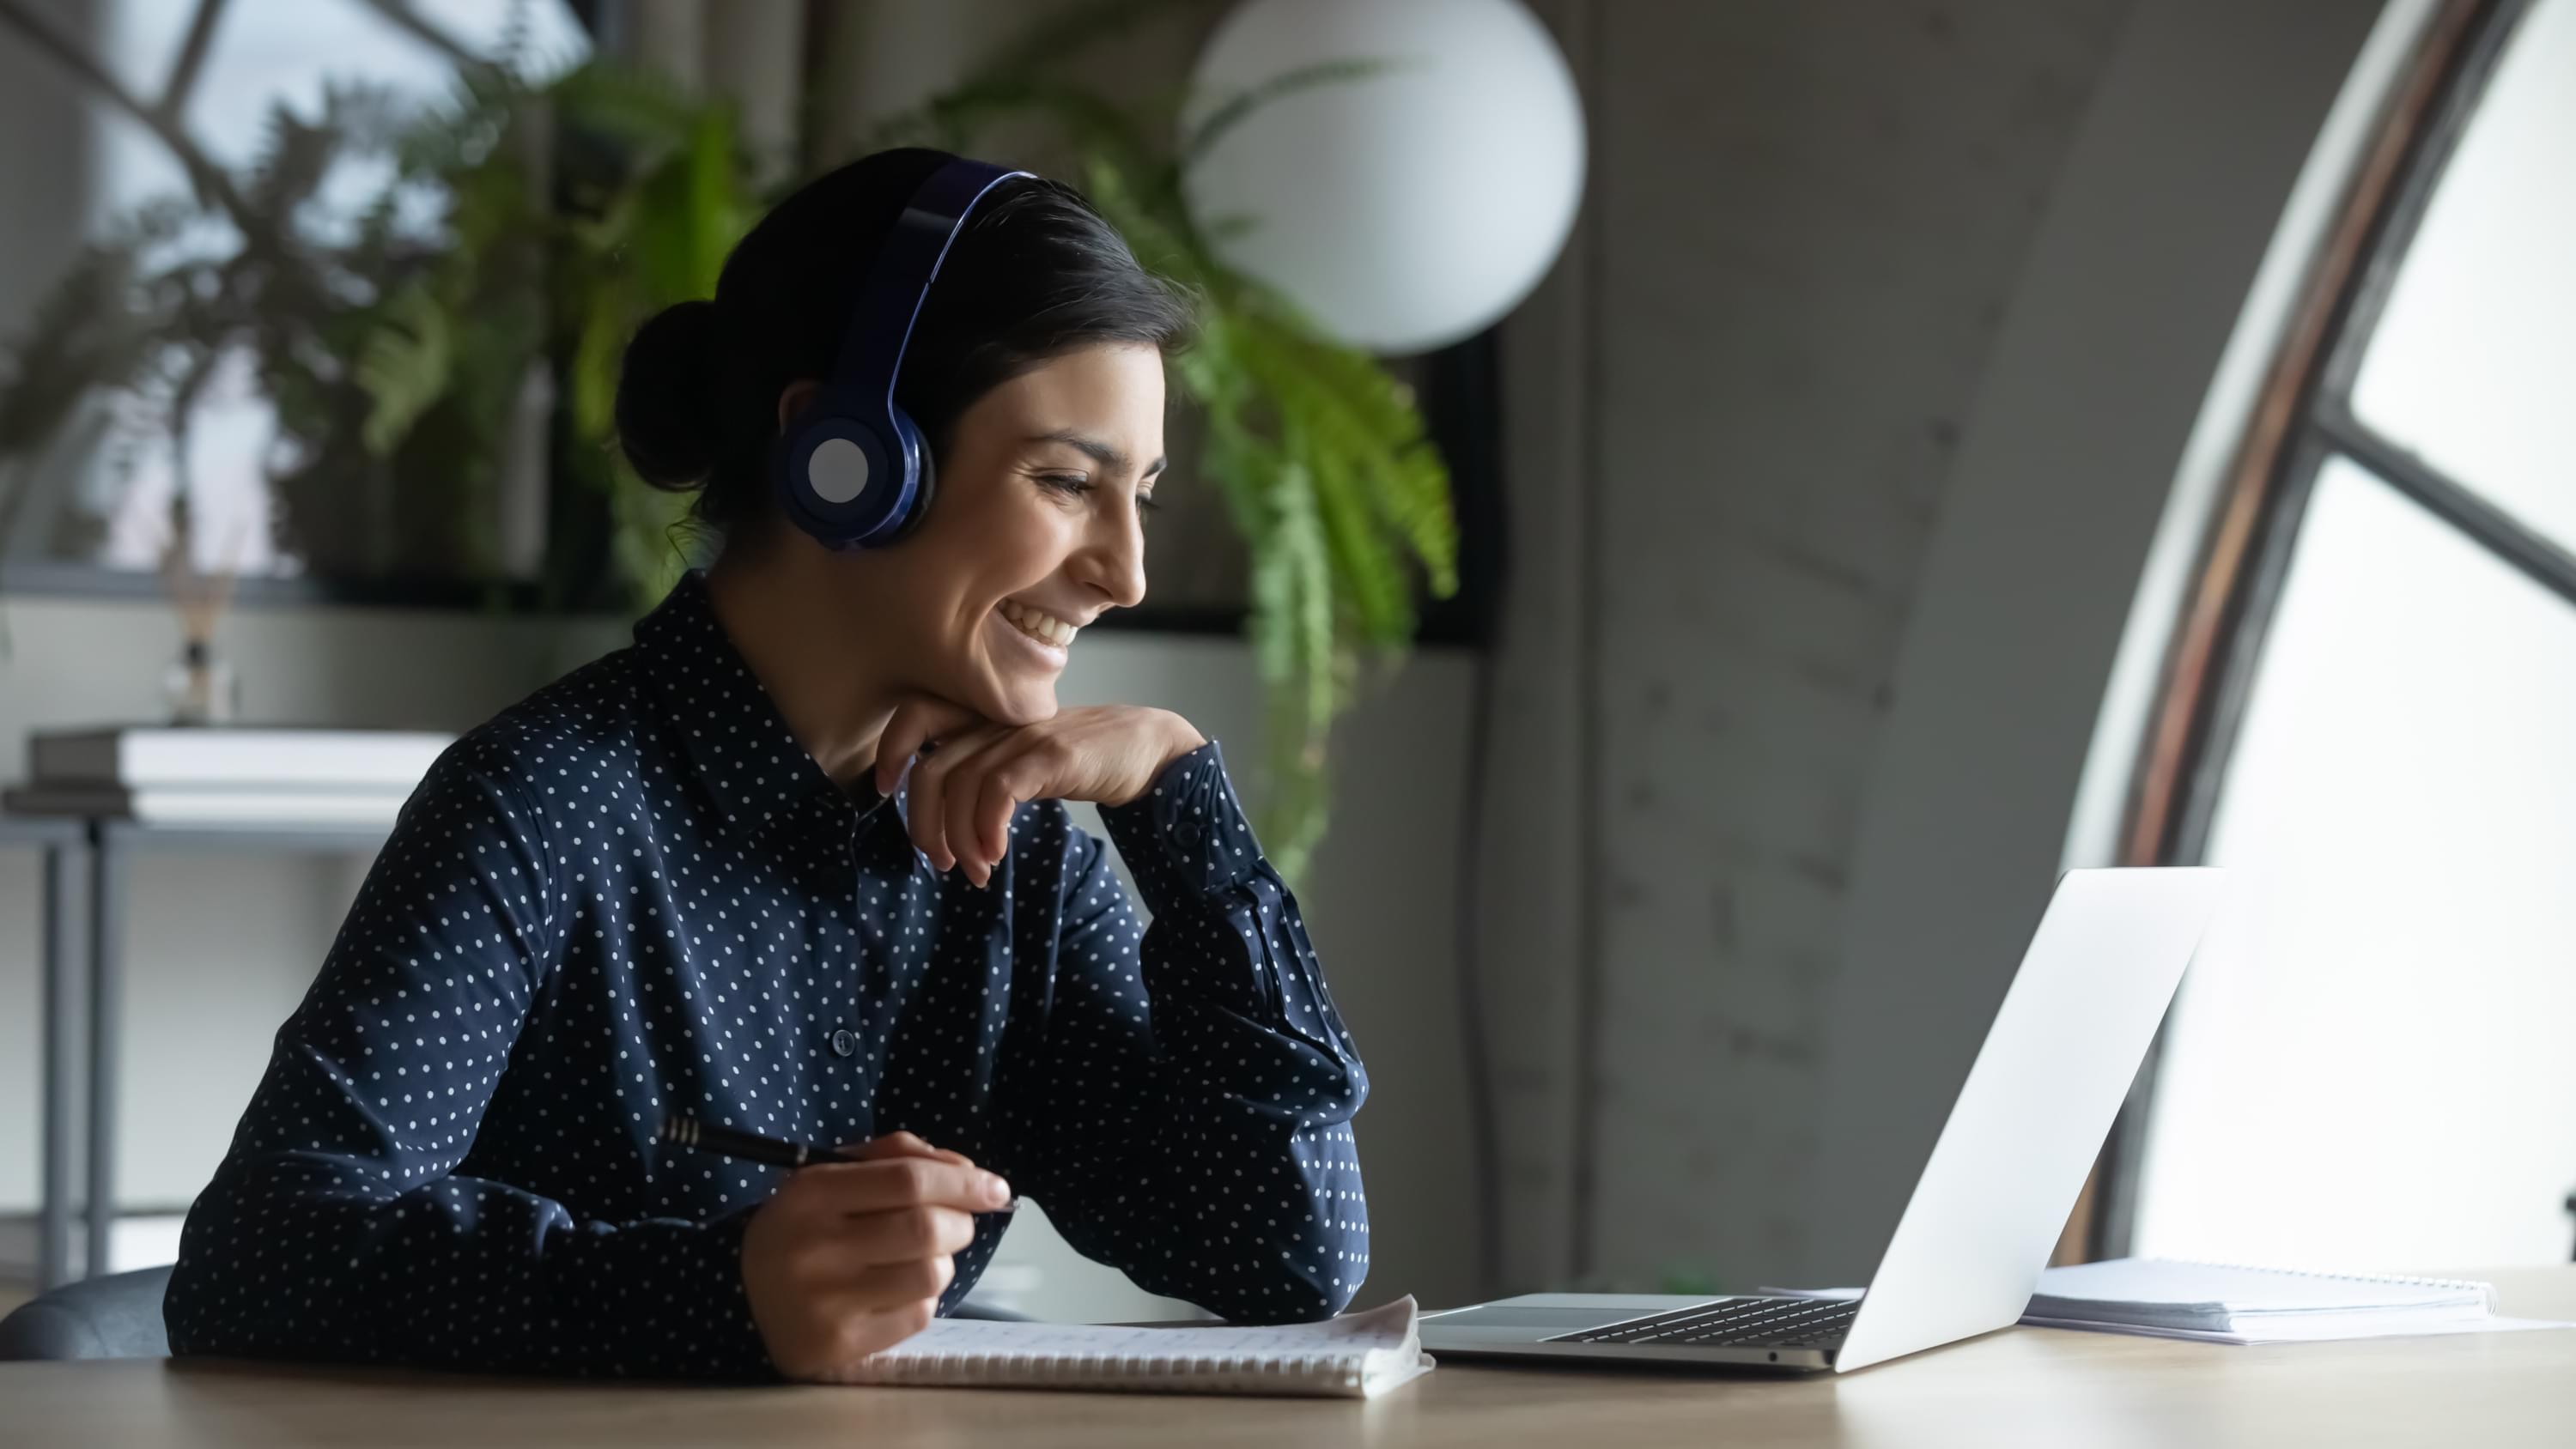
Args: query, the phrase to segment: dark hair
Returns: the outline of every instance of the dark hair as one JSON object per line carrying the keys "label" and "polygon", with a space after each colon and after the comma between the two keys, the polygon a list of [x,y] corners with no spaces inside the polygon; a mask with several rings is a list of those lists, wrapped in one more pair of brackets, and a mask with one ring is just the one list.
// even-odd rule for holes
{"label": "dark hair", "polygon": [[[722,532],[769,509],[768,451],[778,431],[777,400],[790,382],[829,374],[877,248],[914,192],[950,155],[925,148],[873,153],[810,182],[778,204],[732,249],[712,301],[679,302],[645,322],[625,351],[614,411],[620,445],[642,479],[668,491],[703,490],[691,509],[697,520]],[[1089,345],[1137,342],[1169,351],[1185,338],[1191,315],[1186,297],[1142,267],[1119,235],[1074,189],[1045,179],[1013,178],[986,195],[957,236],[925,301],[905,356],[895,395],[936,455],[945,450],[958,416],[989,390],[1053,358]]]}

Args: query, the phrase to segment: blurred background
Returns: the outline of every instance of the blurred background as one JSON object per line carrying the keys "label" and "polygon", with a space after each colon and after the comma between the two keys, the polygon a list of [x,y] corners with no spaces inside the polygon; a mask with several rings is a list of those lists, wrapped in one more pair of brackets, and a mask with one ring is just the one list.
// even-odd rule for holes
{"label": "blurred background", "polygon": [[[1362,1118],[1375,1254],[1366,1297],[1443,1303],[1572,1283],[1655,1289],[1865,1279],[2062,867],[2216,862],[2236,883],[2068,1227],[2061,1260],[2136,1252],[2343,1269],[2471,1268],[2566,1260],[2576,1166],[2576,520],[2576,0],[1129,0],[0,0],[0,778],[31,781],[0,820],[0,1280],[38,1280],[47,1141],[60,1205],[114,1208],[113,1266],[162,1262],[368,864],[370,803],[320,822],[255,799],[163,829],[191,797],[48,790],[34,736],[150,724],[455,733],[603,650],[704,549],[604,446],[616,349],[656,307],[709,292],[726,247],[783,187],[882,144],[927,140],[1085,185],[1151,264],[1200,287],[1219,326],[1176,381],[1173,478],[1149,545],[1153,600],[1074,659],[1066,697],[1168,705],[1226,741],[1300,896],[1375,1085]],[[1007,1241],[987,1296],[1050,1316],[1129,1319],[1166,1308],[1067,1252],[1034,1214]]]}

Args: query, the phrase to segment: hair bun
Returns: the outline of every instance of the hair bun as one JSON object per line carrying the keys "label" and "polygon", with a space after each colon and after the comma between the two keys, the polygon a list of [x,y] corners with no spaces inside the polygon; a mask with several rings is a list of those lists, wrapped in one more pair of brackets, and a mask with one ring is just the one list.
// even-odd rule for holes
{"label": "hair bun", "polygon": [[638,475],[650,485],[673,491],[686,491],[702,484],[716,464],[722,440],[717,422],[720,342],[717,307],[712,301],[692,300],[669,306],[645,322],[625,349],[614,405],[614,419],[620,446]]}

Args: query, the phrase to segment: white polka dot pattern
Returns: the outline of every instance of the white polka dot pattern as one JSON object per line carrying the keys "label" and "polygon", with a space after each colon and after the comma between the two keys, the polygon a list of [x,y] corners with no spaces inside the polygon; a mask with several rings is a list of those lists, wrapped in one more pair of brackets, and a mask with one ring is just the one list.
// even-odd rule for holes
{"label": "white polka dot pattern", "polygon": [[[673,1111],[793,1140],[835,1144],[906,1129],[999,1170],[1084,1252],[1160,1292],[1244,1322],[1319,1318],[1345,1306],[1367,1271],[1366,1205],[1349,1123],[1368,1085],[1288,891],[1258,851],[1213,743],[1171,765],[1147,797],[1103,815],[1153,914],[1145,926],[1092,838],[1054,801],[1020,808],[1008,857],[987,889],[932,872],[884,801],[841,793],[801,748],[714,619],[695,574],[636,629],[636,643],[561,679],[457,742],[404,809],[307,997],[286,1024],[224,1164],[190,1213],[164,1309],[174,1353],[398,1362],[567,1374],[754,1379],[772,1374],[739,1282],[740,1229],[779,1173],[655,1143],[659,1121]],[[985,1217],[943,1304],[961,1299],[988,1263],[1008,1218]]]}

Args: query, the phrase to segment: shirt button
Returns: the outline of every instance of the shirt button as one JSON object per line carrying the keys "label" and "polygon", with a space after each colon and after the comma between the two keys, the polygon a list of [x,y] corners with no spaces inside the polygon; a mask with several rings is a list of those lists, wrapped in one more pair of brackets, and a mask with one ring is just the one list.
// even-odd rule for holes
{"label": "shirt button", "polygon": [[849,1057],[855,1053],[857,1042],[854,1033],[846,1029],[837,1029],[830,1035],[830,1048],[836,1056]]}
{"label": "shirt button", "polygon": [[1195,824],[1185,821],[1174,826],[1174,835],[1185,846],[1196,846],[1200,840],[1200,830]]}

